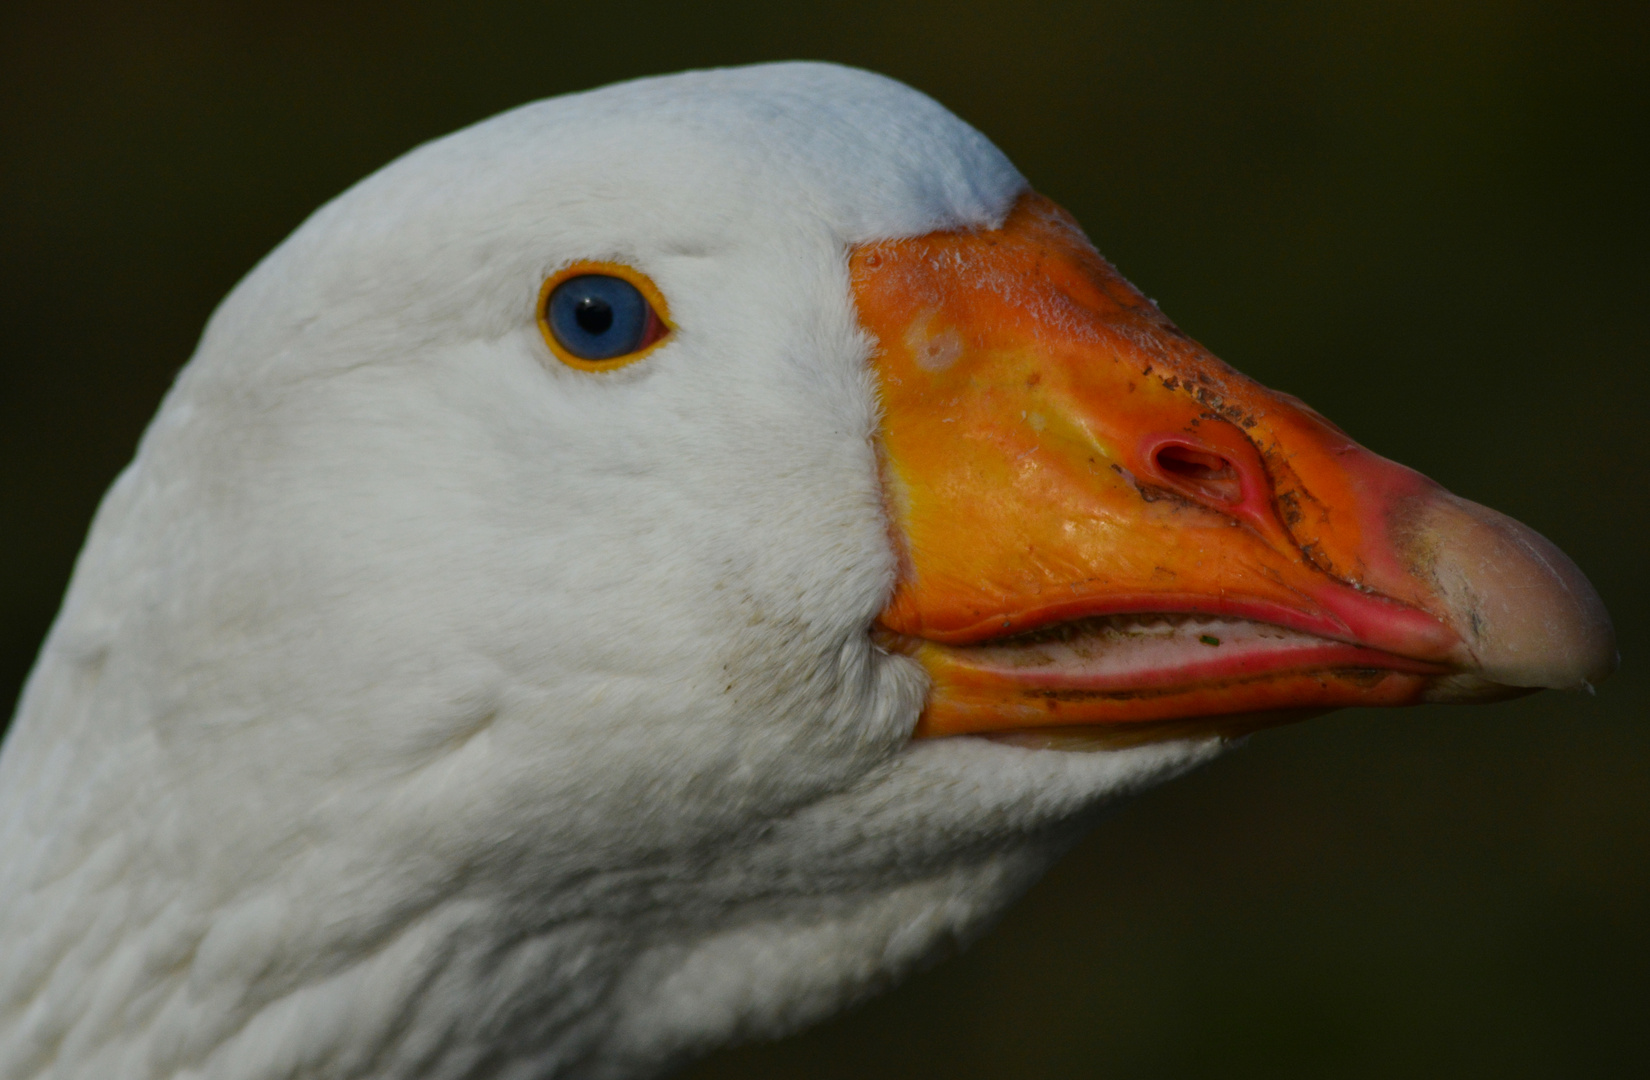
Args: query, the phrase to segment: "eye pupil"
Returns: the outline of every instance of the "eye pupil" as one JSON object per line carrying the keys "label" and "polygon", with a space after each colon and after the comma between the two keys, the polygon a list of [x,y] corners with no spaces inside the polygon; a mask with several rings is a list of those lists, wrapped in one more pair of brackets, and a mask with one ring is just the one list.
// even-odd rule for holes
{"label": "eye pupil", "polygon": [[592,335],[600,335],[606,333],[612,326],[614,319],[612,307],[602,299],[594,297],[586,297],[579,301],[575,309],[574,318],[580,328]]}
{"label": "eye pupil", "polygon": [[660,321],[647,300],[635,285],[620,277],[595,273],[568,278],[555,286],[546,300],[544,321],[560,347],[579,360],[598,361],[616,359],[637,351],[653,341],[663,332]]}

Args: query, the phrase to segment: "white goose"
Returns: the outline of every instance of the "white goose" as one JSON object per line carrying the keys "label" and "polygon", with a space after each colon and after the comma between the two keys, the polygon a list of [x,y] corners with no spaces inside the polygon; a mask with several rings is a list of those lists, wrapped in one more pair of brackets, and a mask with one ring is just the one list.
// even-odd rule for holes
{"label": "white goose", "polygon": [[970,936],[1044,870],[1102,805],[1210,759],[1231,733],[1336,705],[1481,698],[1599,679],[1615,662],[1609,619],[1579,571],[1536,534],[1360,449],[1311,411],[1220,366],[1121,280],[988,141],[927,98],[877,75],[796,63],[651,79],[527,106],[411,152],[319,211],[232,291],[100,511],[0,759],[0,1078],[644,1076],[728,1039],[790,1032],[892,982],[946,943]]}

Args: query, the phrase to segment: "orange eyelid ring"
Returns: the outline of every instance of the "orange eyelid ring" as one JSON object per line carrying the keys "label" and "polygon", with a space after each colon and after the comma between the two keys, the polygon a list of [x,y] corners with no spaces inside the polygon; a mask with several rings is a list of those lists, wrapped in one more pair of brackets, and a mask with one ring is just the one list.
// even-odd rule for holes
{"label": "orange eyelid ring", "polygon": [[[644,358],[669,339],[675,329],[665,297],[648,276],[623,263],[589,260],[580,260],[563,267],[547,277],[540,289],[537,302],[536,318],[542,337],[555,357],[565,365],[582,371],[599,372],[621,368]],[[552,293],[561,283],[586,275],[608,276],[623,280],[636,288],[649,305],[649,325],[640,346],[631,352],[607,359],[594,360],[577,357],[561,344],[549,323],[548,304]]]}

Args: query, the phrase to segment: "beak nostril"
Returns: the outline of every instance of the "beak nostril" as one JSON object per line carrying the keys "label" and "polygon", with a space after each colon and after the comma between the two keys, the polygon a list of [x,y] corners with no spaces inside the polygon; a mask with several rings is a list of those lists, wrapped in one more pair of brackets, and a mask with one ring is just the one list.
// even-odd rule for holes
{"label": "beak nostril", "polygon": [[1238,469],[1225,457],[1194,447],[1182,444],[1170,444],[1160,447],[1153,456],[1153,462],[1160,473],[1178,487],[1185,488],[1204,498],[1230,504],[1241,502],[1243,495]]}

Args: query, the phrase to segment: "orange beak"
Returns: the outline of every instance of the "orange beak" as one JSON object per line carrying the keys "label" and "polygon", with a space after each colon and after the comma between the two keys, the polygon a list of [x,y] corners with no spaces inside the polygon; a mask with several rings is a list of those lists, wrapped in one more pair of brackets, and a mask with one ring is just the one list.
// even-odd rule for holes
{"label": "orange beak", "polygon": [[878,343],[886,501],[902,557],[901,577],[879,621],[879,641],[920,659],[934,682],[917,734],[1024,733],[1075,726],[1139,736],[1241,730],[1336,707],[1489,698],[1600,679],[1615,667],[1614,636],[1602,604],[1580,572],[1546,540],[1510,519],[1452,496],[1421,475],[1370,453],[1301,402],[1248,380],[1189,339],[1098,255],[1072,219],[1050,201],[1028,193],[998,231],[936,234],[863,246],[852,253],[851,276],[860,317]]}

